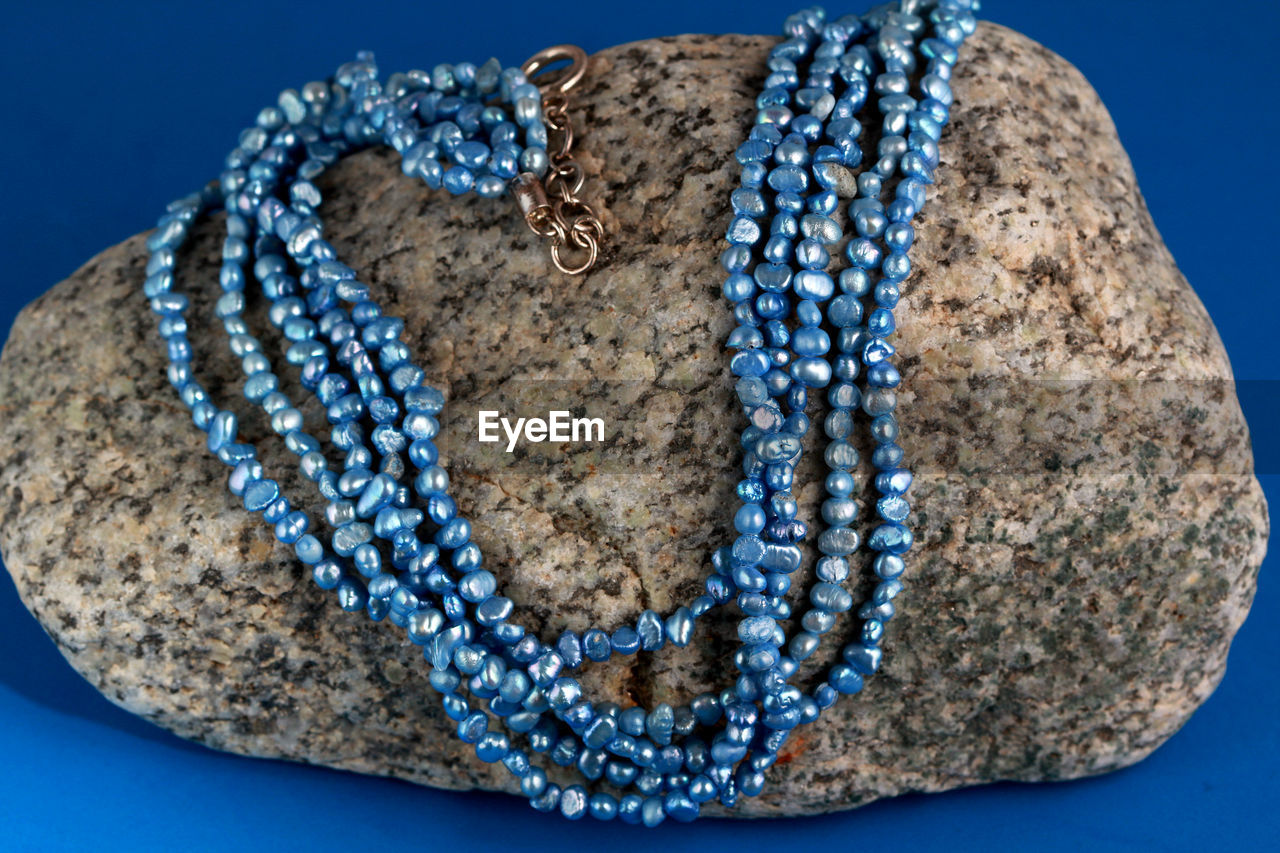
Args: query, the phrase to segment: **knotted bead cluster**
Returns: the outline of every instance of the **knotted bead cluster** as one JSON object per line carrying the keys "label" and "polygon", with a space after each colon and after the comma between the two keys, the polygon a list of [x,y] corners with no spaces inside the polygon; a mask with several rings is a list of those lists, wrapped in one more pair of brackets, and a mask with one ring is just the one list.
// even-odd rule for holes
{"label": "knotted bead cluster", "polygon": [[[346,154],[381,143],[399,151],[404,174],[456,195],[502,196],[518,173],[544,174],[548,163],[539,89],[517,68],[463,64],[393,75],[381,83],[370,54],[340,67],[332,80],[286,91],[241,134],[217,183],[170,205],[150,239],[145,289],[169,352],[168,378],[229,475],[229,490],[269,524],[345,610],[392,622],[422,649],[445,712],[481,761],[503,763],[537,810],[647,824],[696,818],[703,803],[757,795],[788,736],[876,672],[912,536],[905,522],[910,475],[896,440],[893,311],[910,268],[911,221],[923,205],[952,99],[949,82],[960,44],[975,28],[972,0],[906,0],[832,21],[817,7],[792,15],[770,57],[754,127],[736,153],[742,184],[732,192],[723,288],[738,324],[728,339],[736,393],[746,417],[734,541],[712,553],[703,593],[666,616],[646,609],[633,625],[565,633],[546,644],[521,625],[451,494],[435,443],[444,398],[411,360],[401,319],[386,315],[325,238],[315,177]],[[255,446],[238,440],[238,416],[214,404],[194,373],[185,317],[189,299],[175,290],[176,252],[205,212],[227,212],[216,313],[246,374],[243,396],[261,408],[325,501],[323,528],[266,474]],[[571,673],[591,661],[690,644],[698,617],[731,601],[741,610],[733,684],[678,706],[628,707],[587,697]],[[867,538],[877,585],[856,613],[862,628],[816,684],[807,691],[791,683],[797,669],[855,602],[845,583],[859,545],[854,477],[860,459],[849,439],[864,415],[873,437],[877,523]],[[808,531],[791,490],[807,432],[810,392],[826,391],[824,525],[807,608],[789,639],[780,623],[794,615],[786,598]],[[259,285],[302,385],[325,409],[340,470],[312,434],[244,317],[249,282]],[[855,184],[848,240],[836,218],[842,188]],[[539,754],[583,779],[564,788],[550,780]],[[874,161],[865,158],[859,138],[870,138],[879,124]],[[832,252],[843,242],[848,265],[835,273]]]}

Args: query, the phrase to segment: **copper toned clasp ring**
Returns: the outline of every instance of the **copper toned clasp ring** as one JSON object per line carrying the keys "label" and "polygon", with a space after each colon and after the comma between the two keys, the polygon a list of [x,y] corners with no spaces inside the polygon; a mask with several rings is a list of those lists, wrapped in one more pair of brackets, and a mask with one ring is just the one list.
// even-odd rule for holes
{"label": "copper toned clasp ring", "polygon": [[[581,80],[586,71],[587,57],[583,49],[575,45],[561,44],[543,49],[528,59],[521,67],[528,80],[536,85],[545,93],[552,91],[565,94]],[[565,60],[569,63],[567,67],[556,69],[550,67]],[[544,80],[535,80],[540,75]]]}

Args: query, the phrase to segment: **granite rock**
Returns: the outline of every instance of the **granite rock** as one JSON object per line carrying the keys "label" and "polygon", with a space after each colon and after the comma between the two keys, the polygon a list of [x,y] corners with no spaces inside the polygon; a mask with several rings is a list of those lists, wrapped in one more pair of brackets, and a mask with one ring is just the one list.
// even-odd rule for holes
{"label": "granite rock", "polygon": [[[897,337],[903,371],[902,439],[914,463],[917,541],[882,675],[788,743],[763,796],[741,803],[740,815],[823,813],[906,791],[934,791],[1001,779],[1054,780],[1100,773],[1139,761],[1178,729],[1221,679],[1231,638],[1247,614],[1269,527],[1224,349],[1204,309],[1159,239],[1106,110],[1075,68],[1026,38],[985,22],[964,49],[938,184],[921,219]],[[560,277],[507,202],[447,199],[403,178],[385,151],[351,157],[323,179],[329,238],[408,327],[407,340],[452,401],[441,425],[458,498],[502,583],[540,637],[633,619],[646,606],[664,613],[697,593],[710,548],[729,540],[737,423],[722,342],[731,327],[716,262],[736,171],[729,156],[749,123],[768,37],[665,37],[598,53],[574,107],[588,189],[609,233],[601,264],[587,278]],[[0,548],[23,599],[73,666],[115,703],[184,737],[236,753],[287,758],[442,787],[511,789],[503,770],[478,763],[454,737],[401,630],[341,612],[261,522],[246,515],[163,376],[163,355],[142,292],[143,236],[109,249],[22,311],[0,360]],[[727,683],[733,626],[718,619],[691,647],[588,668],[587,691],[624,701],[678,701]],[[238,394],[238,371],[211,326],[220,226],[208,224],[186,252],[178,285],[193,296],[194,343],[216,398]],[[477,408],[534,415],[557,406],[605,419],[605,445],[531,445],[512,455],[475,442]],[[273,443],[266,459],[289,493],[319,500]],[[265,442],[270,427],[240,401],[245,432]],[[809,485],[797,495],[812,518],[820,495]]]}

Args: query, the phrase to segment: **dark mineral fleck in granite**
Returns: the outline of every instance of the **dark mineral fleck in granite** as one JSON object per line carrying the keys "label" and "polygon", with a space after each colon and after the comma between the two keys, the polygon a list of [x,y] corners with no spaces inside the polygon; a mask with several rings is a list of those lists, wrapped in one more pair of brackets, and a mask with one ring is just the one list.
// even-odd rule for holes
{"label": "dark mineral fleck in granite", "polygon": [[[963,50],[938,182],[920,222],[896,340],[904,373],[901,439],[918,474],[913,492],[918,540],[881,675],[788,743],[762,797],[743,801],[739,815],[813,814],[911,790],[940,790],[1000,779],[1055,780],[1103,772],[1137,762],[1176,731],[1221,679],[1230,641],[1248,612],[1269,526],[1226,356],[1211,322],[1156,233],[1105,108],[1075,68],[1024,37],[986,23]],[[729,539],[738,424],[722,342],[731,326],[716,265],[736,171],[730,154],[748,129],[769,38],[685,36],[624,45],[598,54],[573,109],[591,198],[610,233],[600,266],[585,279],[559,276],[507,202],[449,199],[403,177],[386,151],[353,156],[323,180],[328,236],[408,329],[408,343],[451,399],[441,439],[459,499],[492,568],[540,637],[633,619],[646,606],[664,612],[697,593],[709,550]],[[224,488],[227,470],[211,458],[164,377],[164,357],[140,288],[145,260],[141,235],[104,252],[22,312],[0,361],[0,547],[22,597],[75,668],[114,702],[184,737],[237,753],[288,758],[445,787],[511,788],[504,770],[480,764],[455,738],[426,682],[419,652],[394,627],[347,614]],[[588,693],[629,702],[679,701],[728,683],[733,625],[718,621],[689,648],[587,668]],[[609,424],[608,446],[539,445],[513,455],[474,442],[478,407],[530,414],[575,407]],[[207,225],[184,256],[179,285],[193,296],[193,339],[208,387],[224,402],[238,394],[239,373],[211,325],[220,229]],[[266,460],[290,493],[320,503],[275,441]],[[240,400],[245,434],[266,442],[268,423]],[[815,518],[819,493],[809,484],[798,493],[805,516]]]}

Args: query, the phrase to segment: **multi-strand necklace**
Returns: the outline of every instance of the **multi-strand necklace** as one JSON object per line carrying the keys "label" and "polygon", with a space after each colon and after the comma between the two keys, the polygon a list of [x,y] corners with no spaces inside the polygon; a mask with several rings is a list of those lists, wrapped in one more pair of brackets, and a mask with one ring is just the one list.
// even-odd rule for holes
{"label": "multi-strand necklace", "polygon": [[[912,480],[897,440],[894,310],[910,266],[913,225],[939,162],[939,139],[953,101],[949,82],[960,45],[975,27],[972,0],[905,0],[834,20],[815,7],[786,18],[783,40],[773,47],[750,136],[733,154],[741,168],[721,263],[734,318],[729,367],[745,420],[733,540],[708,555],[704,592],[667,615],[645,610],[633,624],[540,640],[521,623],[516,602],[500,594],[501,566],[487,566],[434,444],[445,399],[412,361],[401,319],[384,314],[370,288],[325,239],[316,178],[343,156],[381,143],[399,151],[403,173],[432,189],[497,199],[510,191],[531,228],[551,241],[555,266],[570,274],[593,266],[605,229],[580,195],[584,174],[572,158],[566,94],[585,71],[584,56],[568,46],[546,50],[520,68],[462,63],[379,78],[372,56],[363,54],[325,81],[286,91],[241,134],[216,184],[170,205],[152,236],[144,288],[168,348],[169,379],[229,475],[229,490],[269,524],[345,610],[392,622],[421,648],[444,710],[479,761],[503,763],[537,810],[648,824],[696,818],[703,803],[757,795],[787,738],[877,671],[911,539],[905,494]],[[176,253],[202,215],[217,208],[226,211],[217,315],[245,372],[244,397],[262,408],[325,502],[322,522],[282,493],[250,444],[239,441],[237,414],[216,405],[195,375],[185,317],[189,299],[174,289]],[[738,638],[725,688],[677,706],[627,707],[586,693],[572,673],[594,662],[691,643],[698,618],[727,603],[739,609]],[[793,478],[811,423],[807,411],[813,394],[825,394],[825,488],[816,560],[802,613],[787,599],[810,529],[794,499]],[[250,286],[269,300],[269,319],[288,343],[284,359],[324,409],[331,427],[327,447],[312,435],[244,315]],[[877,520],[861,543],[853,475],[860,461],[852,440],[861,423],[870,429]],[[809,686],[794,684],[796,671],[848,611],[860,622],[834,663]],[[846,583],[864,543],[876,581],[870,598],[856,607]],[[562,787],[548,778],[547,765],[575,769],[582,781]]]}

